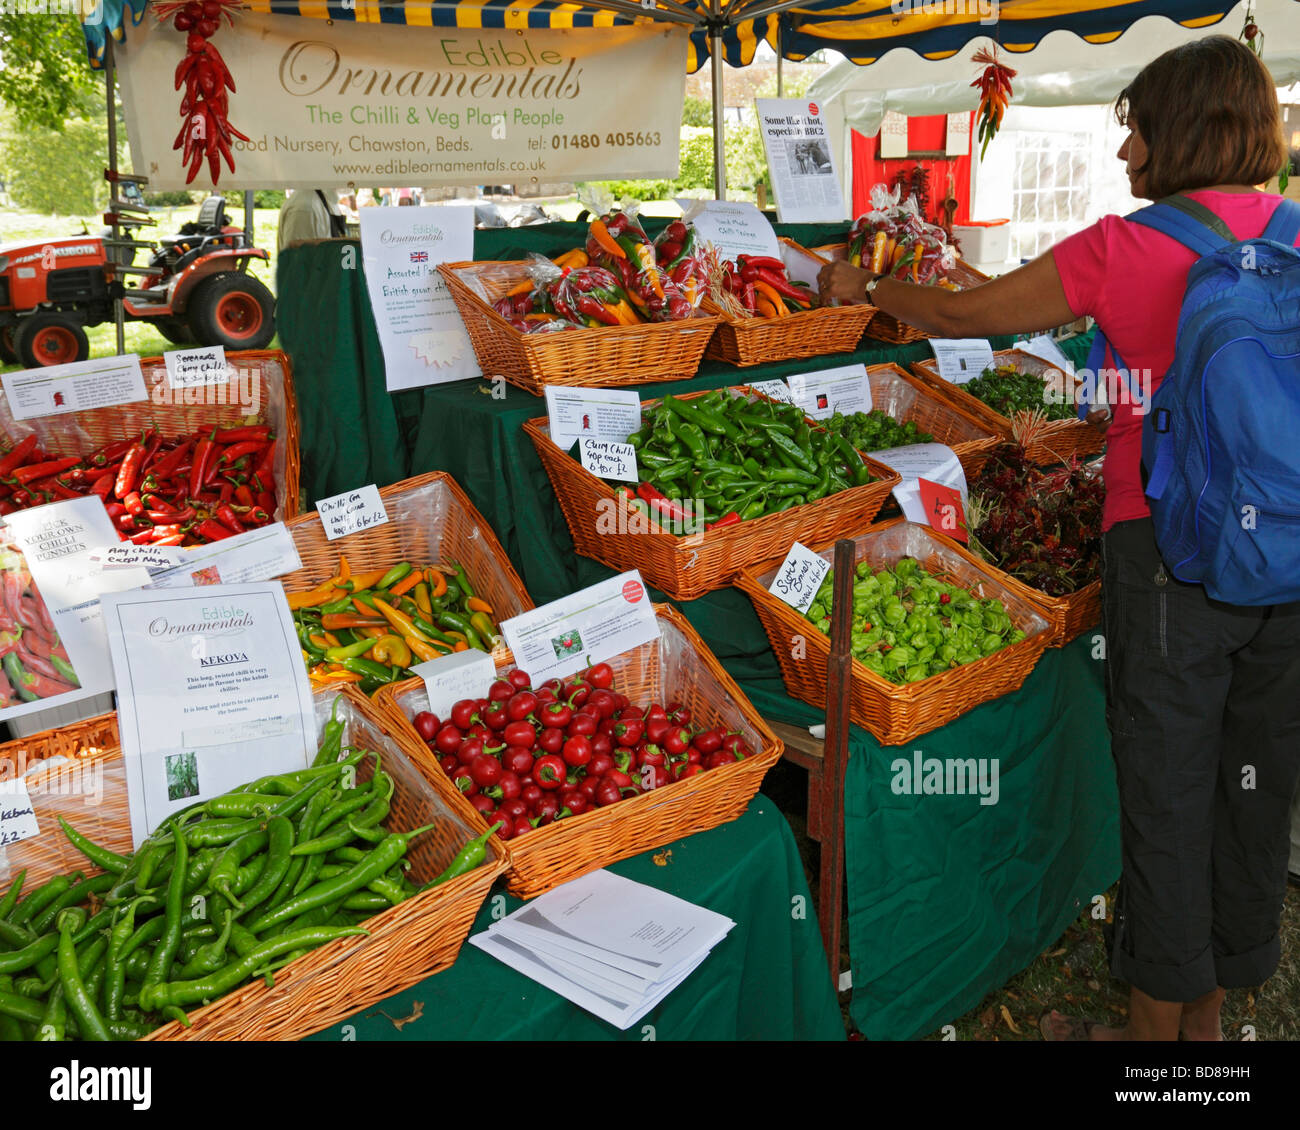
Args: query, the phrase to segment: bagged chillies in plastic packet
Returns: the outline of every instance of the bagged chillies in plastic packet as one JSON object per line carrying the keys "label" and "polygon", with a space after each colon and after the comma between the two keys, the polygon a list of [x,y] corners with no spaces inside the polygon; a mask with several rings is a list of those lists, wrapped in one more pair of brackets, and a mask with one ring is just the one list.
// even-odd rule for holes
{"label": "bagged chillies in plastic packet", "polygon": [[685,319],[693,316],[695,309],[680,287],[657,263],[655,249],[644,230],[636,220],[634,211],[609,212],[591,221],[586,249],[592,263],[600,265],[613,273],[642,319],[656,322]]}
{"label": "bagged chillies in plastic packet", "polygon": [[878,183],[871,191],[872,209],[858,218],[849,234],[848,261],[853,265],[867,268],[875,273],[906,281],[952,286],[945,276],[956,264],[957,256],[943,229],[924,221],[913,197],[900,204],[898,192]]}

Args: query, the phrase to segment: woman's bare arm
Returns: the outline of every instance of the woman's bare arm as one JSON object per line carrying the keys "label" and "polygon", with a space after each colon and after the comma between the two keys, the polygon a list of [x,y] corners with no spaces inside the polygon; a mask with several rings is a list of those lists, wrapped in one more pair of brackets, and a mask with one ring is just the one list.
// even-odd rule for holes
{"label": "woman's bare arm", "polygon": [[[878,308],[904,322],[944,338],[980,337],[1045,330],[1073,321],[1076,316],[1069,306],[1053,256],[1049,251],[1024,266],[987,283],[962,291],[882,279],[874,289],[871,301]],[[823,268],[818,278],[822,300],[862,301],[866,283],[873,277],[869,271],[839,260]]]}

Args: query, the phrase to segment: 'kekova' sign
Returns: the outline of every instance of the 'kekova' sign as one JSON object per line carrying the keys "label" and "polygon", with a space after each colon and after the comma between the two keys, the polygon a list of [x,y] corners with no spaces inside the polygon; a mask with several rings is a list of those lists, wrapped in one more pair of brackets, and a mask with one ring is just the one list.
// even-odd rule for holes
{"label": "'kekova' sign", "polygon": [[[680,115],[684,91],[687,36],[684,30],[632,27],[581,29],[446,29],[305,19],[244,12],[234,28],[214,37],[238,88],[229,98],[229,121],[251,139],[232,145],[236,172],[222,166],[221,188],[534,184],[606,178],[674,177],[678,172]],[[185,35],[149,19],[117,49],[134,168],[149,175],[151,188],[185,188],[179,150],[172,149],[179,123],[180,93],[172,90],[173,70],[185,51]],[[196,185],[207,179],[206,163]]]}

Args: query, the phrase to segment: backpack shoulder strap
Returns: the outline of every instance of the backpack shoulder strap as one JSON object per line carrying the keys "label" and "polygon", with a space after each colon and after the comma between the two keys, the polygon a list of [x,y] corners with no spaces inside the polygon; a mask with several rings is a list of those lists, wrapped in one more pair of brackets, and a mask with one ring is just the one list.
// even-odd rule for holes
{"label": "backpack shoulder strap", "polygon": [[1278,204],[1261,238],[1274,241],[1288,247],[1293,247],[1300,232],[1300,205],[1289,199],[1283,199]]}
{"label": "backpack shoulder strap", "polygon": [[1210,254],[1237,242],[1237,238],[1220,217],[1204,206],[1184,196],[1174,195],[1130,214],[1124,218],[1166,234],[1199,255]]}

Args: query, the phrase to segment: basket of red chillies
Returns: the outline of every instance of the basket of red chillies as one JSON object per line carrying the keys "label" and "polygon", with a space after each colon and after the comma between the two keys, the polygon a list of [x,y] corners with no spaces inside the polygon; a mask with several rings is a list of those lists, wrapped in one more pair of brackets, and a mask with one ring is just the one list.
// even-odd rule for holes
{"label": "basket of red chillies", "polygon": [[722,319],[706,351],[706,357],[744,367],[763,363],[854,351],[877,310],[872,305],[823,306],[810,286],[797,285],[791,274],[806,278],[822,265],[820,259],[791,240],[780,238],[781,258],[748,256],[722,262],[709,281],[709,292],[703,303],[705,310],[718,313]]}
{"label": "basket of red chillies", "polygon": [[122,537],[137,544],[181,546],[211,543],[298,513],[299,454],[297,412],[288,357],[277,350],[227,354],[231,367],[228,381],[196,388],[171,387],[162,358],[141,359],[148,400],[16,421],[0,395],[0,427],[7,450],[0,456],[0,515],[54,501],[98,495]]}

